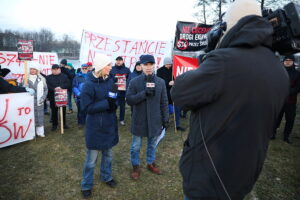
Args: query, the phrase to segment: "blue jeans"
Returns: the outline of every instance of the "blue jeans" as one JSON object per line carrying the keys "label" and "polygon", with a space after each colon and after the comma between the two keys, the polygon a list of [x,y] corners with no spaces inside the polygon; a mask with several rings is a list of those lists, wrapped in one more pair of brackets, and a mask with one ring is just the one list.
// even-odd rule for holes
{"label": "blue jeans", "polygon": [[124,121],[125,113],[125,97],[123,96],[118,96],[117,99],[117,103],[120,109],[120,121]]}
{"label": "blue jeans", "polygon": [[[133,138],[131,147],[130,151],[131,155],[131,162],[133,166],[140,165],[140,161],[139,157],[141,146],[142,148],[142,137],[133,135]],[[157,136],[153,137],[147,137],[147,160],[146,158],[147,164],[151,164],[155,161],[156,155],[156,142],[158,137]]]}
{"label": "blue jeans", "polygon": [[101,151],[102,153],[101,162],[100,173],[100,177],[103,182],[108,182],[108,181],[112,180],[112,165],[111,167],[112,159],[112,149],[106,149],[108,150],[87,150],[86,159],[84,164],[83,175],[83,179],[81,183],[81,189],[84,190],[88,190],[92,189],[93,185],[94,168],[95,168],[97,162],[98,154]]}
{"label": "blue jeans", "polygon": [[77,118],[78,124],[83,125],[85,125],[86,118],[86,114],[85,112],[81,110],[80,101],[80,99],[76,99],[77,111],[78,109],[77,114]]}
{"label": "blue jeans", "polygon": [[72,110],[72,90],[68,90],[67,94],[68,92],[68,106],[69,110]]}
{"label": "blue jeans", "polygon": [[177,106],[173,106],[175,107],[175,115],[176,127],[180,127],[180,120],[181,108]]}
{"label": "blue jeans", "polygon": [[184,200],[188,200],[190,199],[186,196],[184,196]]}

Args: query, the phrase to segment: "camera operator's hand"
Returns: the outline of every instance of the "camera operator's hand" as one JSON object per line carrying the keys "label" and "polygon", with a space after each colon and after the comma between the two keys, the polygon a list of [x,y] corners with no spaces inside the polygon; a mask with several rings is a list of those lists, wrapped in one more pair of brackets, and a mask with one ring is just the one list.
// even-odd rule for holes
{"label": "camera operator's hand", "polygon": [[154,76],[152,75],[147,75],[146,78],[146,88],[145,92],[147,97],[155,96],[155,87]]}
{"label": "camera operator's hand", "polygon": [[169,125],[169,121],[164,121],[166,122],[163,122],[162,126],[163,124],[163,128],[168,129]]}

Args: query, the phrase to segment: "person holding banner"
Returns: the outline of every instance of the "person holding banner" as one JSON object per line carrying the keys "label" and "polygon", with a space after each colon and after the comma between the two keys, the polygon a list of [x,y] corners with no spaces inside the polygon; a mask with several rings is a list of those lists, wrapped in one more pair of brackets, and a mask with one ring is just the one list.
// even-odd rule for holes
{"label": "person holding banner", "polygon": [[125,120],[124,122],[125,116],[125,103],[126,87],[127,89],[126,85],[128,78],[131,72],[130,71],[125,65],[122,57],[120,56],[119,55],[116,59],[116,64],[112,69],[110,73],[117,81],[118,89],[118,95],[117,99],[118,105],[120,109],[120,116],[119,114],[120,119],[119,120],[121,125],[125,126]]}
{"label": "person holding banner", "polygon": [[35,93],[34,98],[34,110],[35,122],[36,132],[37,136],[44,137],[45,137],[44,132],[44,102],[47,97],[48,91],[46,80],[43,76],[39,74],[40,70],[40,68],[36,62],[30,62],[30,67],[29,65],[30,73],[28,79],[28,87],[34,89]]}
{"label": "person holding banner", "polygon": [[[55,88],[58,88],[67,89],[72,86],[68,78],[65,74],[61,73],[61,69],[58,64],[54,64],[53,66],[52,64],[52,74],[47,76],[46,81],[47,81],[48,91],[48,97],[50,102],[51,114],[52,124],[52,128],[51,130],[53,131],[57,130],[58,124],[58,116],[59,112],[58,111],[58,107],[56,107],[55,98]],[[69,128],[66,123],[66,116],[65,118],[66,112],[66,107],[63,107],[63,118],[64,128],[67,129]]]}
{"label": "person holding banner", "polygon": [[267,153],[269,142],[281,110],[289,91],[289,78],[282,65],[271,49],[273,29],[272,24],[261,16],[261,9],[255,0],[235,0],[229,7],[221,23],[216,25],[208,34],[208,43],[207,54],[200,66],[195,70],[188,71],[177,77],[171,92],[171,97],[175,104],[191,111],[189,133],[184,145],[180,161],[180,170],[183,180],[183,188],[186,200],[213,199],[223,199],[242,200],[252,189],[261,172]]}
{"label": "person holding banner", "polygon": [[181,131],[185,131],[185,129],[180,126],[181,108],[178,106],[173,106],[173,102],[171,98],[170,91],[172,87],[174,84],[172,68],[173,64],[172,59],[169,57],[165,57],[164,61],[163,62],[164,65],[157,70],[157,76],[163,79],[165,82],[166,87],[167,91],[169,106],[169,113],[172,114],[174,113],[174,109],[175,111],[175,120],[176,130]]}
{"label": "person holding banner", "polygon": [[86,117],[86,113],[82,111],[80,101],[80,97],[82,89],[83,86],[86,80],[86,78],[88,70],[88,65],[86,64],[82,64],[80,73],[79,71],[73,80],[73,92],[75,96],[75,99],[77,107],[77,122],[79,127],[81,128],[85,125]]}
{"label": "person holding banner", "polygon": [[161,171],[158,167],[155,162],[157,143],[157,141],[163,130],[163,129],[168,127],[169,120],[168,103],[165,81],[155,75],[154,72],[155,58],[151,55],[140,55],[140,62],[143,70],[143,74],[135,78],[130,81],[126,96],[127,102],[133,109],[131,124],[131,132],[133,135],[132,143],[130,151],[133,169],[131,173],[131,178],[135,180],[139,179],[141,171],[140,170],[140,160],[139,156],[143,137],[147,137],[147,167],[151,172],[160,175]]}
{"label": "person holding banner", "polygon": [[118,144],[119,140],[118,131],[118,125],[116,113],[117,106],[116,102],[117,94],[117,86],[113,77],[109,76],[109,74],[112,68],[112,63],[110,58],[103,54],[96,54],[94,60],[94,66],[95,70],[87,74],[86,81],[81,91],[80,100],[80,105],[82,110],[87,113],[85,129],[85,137],[87,152],[83,170],[83,178],[81,182],[81,188],[83,197],[86,198],[90,197],[92,193],[93,182],[94,178],[94,168],[95,168],[99,152],[102,152],[100,175],[100,179],[110,187],[114,188],[117,184],[112,175],[112,147]]}
{"label": "person holding banner", "polygon": [[61,73],[65,74],[68,78],[70,83],[71,83],[70,88],[66,88],[68,89],[68,113],[73,113],[72,104],[72,85],[73,79],[75,76],[75,71],[73,67],[72,63],[67,63],[67,61],[66,59],[62,59],[60,63],[61,69]]}

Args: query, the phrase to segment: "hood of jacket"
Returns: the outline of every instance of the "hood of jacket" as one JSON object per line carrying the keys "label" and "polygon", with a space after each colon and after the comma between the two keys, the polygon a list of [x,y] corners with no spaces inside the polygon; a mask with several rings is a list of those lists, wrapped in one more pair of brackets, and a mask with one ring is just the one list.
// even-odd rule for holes
{"label": "hood of jacket", "polygon": [[250,15],[240,19],[237,24],[230,29],[223,37],[220,43],[219,48],[244,47],[251,48],[253,47],[260,46],[265,46],[271,49],[272,41],[273,28],[272,26],[267,20],[262,17],[254,15]]}

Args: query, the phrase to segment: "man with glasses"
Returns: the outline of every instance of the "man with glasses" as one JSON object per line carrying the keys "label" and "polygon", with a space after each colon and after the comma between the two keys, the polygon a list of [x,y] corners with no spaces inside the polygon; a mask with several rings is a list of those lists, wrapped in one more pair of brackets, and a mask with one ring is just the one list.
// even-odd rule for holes
{"label": "man with glasses", "polygon": [[75,78],[73,80],[73,92],[75,96],[77,108],[77,119],[79,128],[81,128],[85,125],[86,115],[81,109],[80,102],[80,96],[82,87],[86,80],[86,77],[89,67],[87,64],[82,64],[80,72],[76,74]]}
{"label": "man with glasses", "polygon": [[[276,129],[279,127],[283,117],[283,115],[285,115],[285,119],[286,121],[284,130],[283,139],[286,143],[290,144],[292,143],[289,138],[290,133],[291,134],[293,127],[296,114],[297,94],[299,93],[300,89],[300,72],[295,69],[294,59],[295,61],[295,59],[293,55],[289,55],[291,56],[286,56],[283,61],[284,66],[286,70],[288,73],[290,80],[290,88],[289,95],[283,107],[279,116],[277,124]],[[276,135],[276,130],[275,130],[273,134],[272,139],[275,139]]]}

